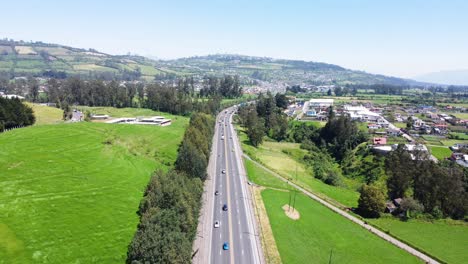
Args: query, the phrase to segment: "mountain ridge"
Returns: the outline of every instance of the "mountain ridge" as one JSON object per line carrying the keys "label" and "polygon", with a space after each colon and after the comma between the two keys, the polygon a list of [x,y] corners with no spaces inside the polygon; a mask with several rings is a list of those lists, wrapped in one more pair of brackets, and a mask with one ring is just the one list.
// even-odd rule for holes
{"label": "mountain ridge", "polygon": [[87,77],[94,76],[107,78],[142,79],[149,81],[156,79],[171,79],[182,76],[195,76],[199,78],[208,75],[238,75],[245,81],[257,81],[289,84],[287,85],[302,84],[372,84],[415,85],[430,85],[430,84],[402,78],[370,73],[363,71],[347,69],[337,65],[320,62],[231,54],[216,54],[200,56],[194,56],[168,60],[150,58],[138,55],[113,55],[93,49],[74,48],[66,45],[46,43],[40,41],[28,42],[3,39],[0,43],[0,75],[12,77],[26,75],[42,75],[46,72],[63,72],[67,74]]}

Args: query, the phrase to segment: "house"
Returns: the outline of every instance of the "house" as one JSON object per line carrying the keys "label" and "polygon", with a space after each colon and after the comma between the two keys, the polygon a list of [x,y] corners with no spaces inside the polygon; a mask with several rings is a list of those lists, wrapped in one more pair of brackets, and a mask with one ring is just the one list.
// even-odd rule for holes
{"label": "house", "polygon": [[381,126],[377,124],[371,123],[372,124],[368,124],[367,127],[369,129],[374,129],[374,130],[382,128],[381,127]]}
{"label": "house", "polygon": [[13,94],[5,94],[1,95],[1,96],[8,99],[17,98],[21,100],[25,99],[25,97]]}
{"label": "house", "polygon": [[333,106],[334,100],[335,99],[311,99],[303,105],[303,112],[306,116],[313,117],[317,116],[319,112],[326,111],[329,107]]}
{"label": "house", "polygon": [[402,198],[397,198],[390,201],[387,201],[385,205],[386,206],[385,211],[385,213],[392,213],[392,214],[401,206]]}
{"label": "house", "polygon": [[116,124],[120,123],[129,124],[150,125],[167,126],[171,125],[171,119],[167,119],[161,116],[155,116],[151,117],[131,118],[119,118],[105,122],[107,123]]}
{"label": "house", "polygon": [[109,115],[97,114],[96,115],[92,115],[91,118],[91,119],[96,120],[102,120],[109,119]]}
{"label": "house", "polygon": [[468,148],[468,144],[458,143],[455,144],[449,148],[453,151],[457,151],[463,148]]}
{"label": "house", "polygon": [[396,137],[401,135],[401,133],[402,133],[400,129],[387,129],[387,133],[389,136],[393,136]]}
{"label": "house", "polygon": [[373,138],[373,144],[376,145],[386,145],[387,143],[387,138],[383,137],[375,137],[377,138]]}
{"label": "house", "polygon": [[463,153],[457,152],[453,152],[450,158],[453,161],[460,160],[464,160],[464,159],[466,155]]}

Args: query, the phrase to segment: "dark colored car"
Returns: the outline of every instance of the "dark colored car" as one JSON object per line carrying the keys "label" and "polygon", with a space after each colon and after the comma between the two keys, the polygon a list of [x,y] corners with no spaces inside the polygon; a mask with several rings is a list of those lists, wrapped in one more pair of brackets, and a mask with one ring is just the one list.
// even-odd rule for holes
{"label": "dark colored car", "polygon": [[227,211],[228,209],[227,205],[225,203],[222,208],[223,211]]}

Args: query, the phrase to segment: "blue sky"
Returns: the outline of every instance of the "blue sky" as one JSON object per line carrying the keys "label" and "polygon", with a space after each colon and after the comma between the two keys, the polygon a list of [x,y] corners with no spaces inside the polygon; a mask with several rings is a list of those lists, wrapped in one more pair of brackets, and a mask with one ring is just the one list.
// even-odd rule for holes
{"label": "blue sky", "polygon": [[219,53],[228,53],[319,61],[336,64],[353,69],[404,77],[410,77],[429,72],[468,69],[468,1],[460,0],[435,1],[407,0],[380,1],[374,0],[319,0],[257,1],[253,0],[205,1],[170,1],[109,1],[105,0],[59,1],[46,0],[26,1],[4,1],[1,5],[0,26],[0,37],[56,43],[85,48],[93,48],[112,54],[124,54],[128,52],[165,58],[172,58]]}

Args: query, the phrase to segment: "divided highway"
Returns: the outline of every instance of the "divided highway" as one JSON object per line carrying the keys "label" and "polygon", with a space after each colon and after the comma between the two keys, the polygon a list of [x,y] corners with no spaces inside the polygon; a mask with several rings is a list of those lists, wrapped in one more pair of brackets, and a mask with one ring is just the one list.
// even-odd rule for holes
{"label": "divided highway", "polygon": [[264,263],[257,224],[255,218],[251,196],[242,159],[242,152],[232,124],[232,115],[236,108],[229,108],[218,115],[212,150],[203,200],[203,207],[201,213],[197,236],[194,246],[195,255],[192,263],[250,263],[257,264]]}

